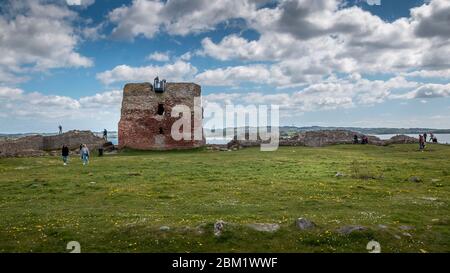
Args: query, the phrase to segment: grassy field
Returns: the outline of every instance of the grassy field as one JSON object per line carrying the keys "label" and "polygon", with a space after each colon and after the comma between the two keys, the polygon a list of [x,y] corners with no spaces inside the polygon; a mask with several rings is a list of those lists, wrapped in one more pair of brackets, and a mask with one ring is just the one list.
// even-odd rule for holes
{"label": "grassy field", "polygon": [[[354,145],[345,145],[321,148],[283,147],[275,152],[260,152],[258,148],[227,152],[203,150],[168,152],[144,152],[128,151],[100,158],[93,157],[89,166],[83,168],[79,158],[72,158],[71,165],[64,167],[58,157],[0,159],[0,252],[68,252],[65,245],[70,241],[80,241],[82,252],[367,252],[366,245],[371,240],[379,241],[382,252],[450,252],[450,146],[432,145],[423,153],[417,151],[416,145],[400,145],[385,147]],[[272,233],[255,231],[246,225],[252,223],[277,223],[282,228]],[[316,222],[317,227],[310,231],[297,230],[294,223],[300,216]],[[345,225],[362,225],[369,229],[341,236],[336,230]],[[213,235],[213,223],[220,218],[226,222],[224,234],[218,238]],[[170,231],[160,230],[160,226],[170,226]],[[420,182],[409,181],[415,175]],[[344,173],[343,177],[336,177],[337,172]]]}

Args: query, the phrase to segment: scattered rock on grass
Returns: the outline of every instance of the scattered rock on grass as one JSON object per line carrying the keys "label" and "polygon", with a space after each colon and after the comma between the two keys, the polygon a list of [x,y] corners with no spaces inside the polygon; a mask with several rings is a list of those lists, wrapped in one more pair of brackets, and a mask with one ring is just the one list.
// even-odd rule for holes
{"label": "scattered rock on grass", "polygon": [[422,197],[423,200],[430,201],[437,201],[438,199],[434,197]]}
{"label": "scattered rock on grass", "polygon": [[352,225],[350,226],[345,226],[338,229],[338,233],[339,233],[343,235],[348,235],[354,232],[360,231],[364,231],[368,229],[367,228],[363,226]]}
{"label": "scattered rock on grass", "polygon": [[316,226],[315,223],[307,219],[303,218],[298,218],[295,223],[297,228],[302,229],[300,230],[305,230],[312,229]]}
{"label": "scattered rock on grass", "polygon": [[335,176],[336,177],[342,177],[345,175],[343,173],[339,172],[337,172]]}
{"label": "scattered rock on grass", "polygon": [[415,227],[404,225],[403,225],[399,227],[401,230],[405,230],[405,231],[409,230],[413,230],[414,228]]}
{"label": "scattered rock on grass", "polygon": [[408,179],[410,182],[421,183],[422,181],[423,180],[419,177],[417,176],[413,176]]}
{"label": "scattered rock on grass", "polygon": [[412,235],[409,233],[405,232],[401,234],[406,237],[412,238]]}
{"label": "scattered rock on grass", "polygon": [[278,230],[279,230],[280,226],[277,224],[258,223],[254,224],[250,224],[247,226],[255,230],[263,232],[274,232]]}
{"label": "scattered rock on grass", "polygon": [[187,233],[193,230],[192,229],[190,226],[186,226],[182,228],[181,231],[185,233]]}
{"label": "scattered rock on grass", "polygon": [[222,233],[224,229],[225,222],[221,220],[217,221],[214,225],[214,235],[218,237],[221,236]]}
{"label": "scattered rock on grass", "polygon": [[158,229],[161,231],[169,231],[170,229],[170,227],[168,226],[162,226]]}

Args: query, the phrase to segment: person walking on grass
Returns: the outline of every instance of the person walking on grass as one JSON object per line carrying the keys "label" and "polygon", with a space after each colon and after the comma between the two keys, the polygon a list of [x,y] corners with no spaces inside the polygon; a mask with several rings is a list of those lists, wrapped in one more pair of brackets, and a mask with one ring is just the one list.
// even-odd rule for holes
{"label": "person walking on grass", "polygon": [[424,133],[423,138],[424,136],[424,143],[428,142],[427,141],[427,133]]}
{"label": "person walking on grass", "polygon": [[64,144],[62,147],[62,157],[64,165],[65,167],[68,163],[69,157],[69,148]]}
{"label": "person walking on grass", "polygon": [[419,150],[423,152],[424,148],[425,148],[425,144],[424,137],[423,135],[419,135]]}
{"label": "person walking on grass", "polygon": [[81,158],[83,162],[83,165],[85,165],[89,164],[89,159],[90,153],[88,148],[84,143],[81,150]]}

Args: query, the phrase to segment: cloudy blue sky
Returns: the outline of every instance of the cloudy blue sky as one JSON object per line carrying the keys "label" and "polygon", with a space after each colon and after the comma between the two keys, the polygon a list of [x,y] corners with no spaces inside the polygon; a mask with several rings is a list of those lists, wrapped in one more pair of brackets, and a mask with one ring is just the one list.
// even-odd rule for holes
{"label": "cloudy blue sky", "polygon": [[66,129],[117,130],[120,108],[122,86],[127,82],[151,81],[157,75],[171,81],[192,81],[202,85],[203,102],[207,112],[222,104],[279,104],[281,109],[281,124],[303,126],[313,125],[377,127],[421,127],[450,128],[450,0],[187,0],[10,0],[0,0],[0,133],[56,131],[58,123]]}

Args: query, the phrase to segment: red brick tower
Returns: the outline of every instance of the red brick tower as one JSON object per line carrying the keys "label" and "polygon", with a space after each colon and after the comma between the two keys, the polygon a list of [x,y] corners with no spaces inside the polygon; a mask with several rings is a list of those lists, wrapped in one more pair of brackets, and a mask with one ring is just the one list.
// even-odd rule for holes
{"label": "red brick tower", "polygon": [[[134,83],[126,84],[124,88],[120,122],[119,123],[119,148],[128,148],[144,150],[159,150],[186,149],[200,147],[205,145],[205,139],[203,134],[202,123],[203,114],[201,106],[196,106],[194,98],[201,102],[201,87],[193,83],[166,83],[155,79],[154,87],[149,83]],[[181,117],[171,117],[172,108],[178,105],[186,105],[191,111],[191,139],[185,140],[175,140],[171,134],[172,125]],[[200,140],[194,138],[195,132],[201,132]],[[200,113],[194,113],[194,111],[200,111]]]}

